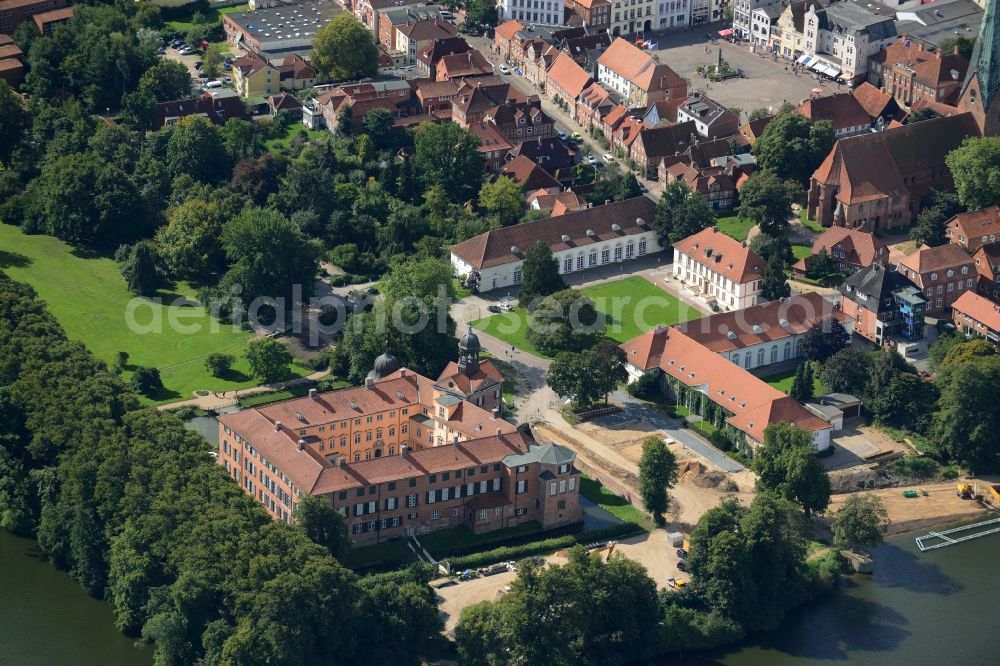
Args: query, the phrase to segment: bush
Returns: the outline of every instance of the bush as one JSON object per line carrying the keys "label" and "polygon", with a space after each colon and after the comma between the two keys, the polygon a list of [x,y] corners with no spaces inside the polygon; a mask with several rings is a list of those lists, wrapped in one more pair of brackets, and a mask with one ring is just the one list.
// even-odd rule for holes
{"label": "bush", "polygon": [[131,387],[144,396],[151,397],[164,389],[158,368],[138,367],[134,372],[130,380]]}
{"label": "bush", "polygon": [[627,385],[627,392],[633,397],[645,400],[652,400],[660,394],[658,378],[651,374],[644,374],[636,381]]}
{"label": "bush", "polygon": [[219,377],[228,372],[235,361],[234,355],[219,353],[211,353],[206,357],[205,366],[214,377]]}
{"label": "bush", "polygon": [[913,479],[929,479],[935,476],[939,466],[935,461],[927,457],[907,456],[896,460],[891,463],[890,468],[893,472],[903,477]]}
{"label": "bush", "polygon": [[435,570],[430,564],[422,563],[415,563],[406,568],[398,570],[368,575],[358,579],[358,584],[363,587],[373,587],[385,583],[391,583],[400,584],[411,581],[421,582],[425,584],[434,578]]}
{"label": "bush", "polygon": [[574,535],[567,535],[536,541],[514,546],[505,546],[482,552],[450,559],[452,571],[477,568],[500,562],[523,559],[532,556],[564,549],[579,544],[586,544],[630,535],[645,531],[642,527],[634,523],[624,523],[610,527]]}
{"label": "bush", "polygon": [[959,471],[957,467],[953,465],[949,465],[940,469],[940,478],[947,480],[952,480],[957,479],[959,475]]}

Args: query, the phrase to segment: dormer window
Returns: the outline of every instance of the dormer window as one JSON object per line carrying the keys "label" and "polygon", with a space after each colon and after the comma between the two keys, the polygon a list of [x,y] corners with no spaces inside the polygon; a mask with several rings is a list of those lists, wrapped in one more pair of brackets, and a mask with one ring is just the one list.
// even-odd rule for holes
{"label": "dormer window", "polygon": [[938,275],[936,272],[932,272],[934,273],[931,273],[931,279],[932,281],[936,281],[938,279]]}

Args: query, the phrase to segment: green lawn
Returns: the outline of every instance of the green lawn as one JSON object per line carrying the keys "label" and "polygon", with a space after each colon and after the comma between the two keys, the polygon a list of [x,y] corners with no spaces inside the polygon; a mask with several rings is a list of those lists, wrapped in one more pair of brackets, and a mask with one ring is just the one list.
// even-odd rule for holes
{"label": "green lawn", "polygon": [[284,136],[266,141],[265,146],[268,150],[272,150],[278,147],[288,148],[295,137],[304,135],[307,141],[316,140],[325,136],[329,136],[328,132],[324,130],[314,130],[307,128],[300,122],[295,121],[291,123],[287,129]]}
{"label": "green lawn", "polygon": [[[158,301],[133,297],[113,260],[84,249],[78,249],[50,236],[24,234],[16,227],[0,223],[0,267],[14,279],[28,283],[35,289],[71,339],[82,341],[98,357],[112,365],[119,350],[128,352],[130,365],[159,367],[165,390],[155,402],[164,402],[188,398],[198,389],[220,391],[257,385],[258,381],[251,377],[242,353],[251,333],[215,321],[201,305],[191,304],[173,308],[167,307],[177,298],[195,298],[195,286],[181,281],[161,289],[157,297]],[[204,366],[204,357],[213,352],[233,353],[238,359],[227,377],[211,377]],[[131,305],[136,325],[131,329],[127,321]],[[308,375],[308,370],[295,365],[293,375]],[[181,333],[181,327],[198,327],[196,332]]]}
{"label": "green lawn", "polygon": [[397,541],[389,541],[369,546],[351,548],[338,559],[344,566],[354,569],[363,569],[380,568],[391,569],[402,568],[416,559],[405,540],[401,539]]}
{"label": "green lawn", "polygon": [[750,229],[755,225],[753,219],[741,219],[735,216],[727,216],[719,217],[716,221],[716,225],[720,231],[741,242],[746,240]]}
{"label": "green lawn", "polygon": [[[282,390],[263,393],[258,393],[239,398],[240,407],[245,409],[249,407],[253,407],[272,403],[293,398],[301,397],[307,395],[310,389],[316,387],[316,382],[311,381],[307,381],[302,383],[294,385]],[[331,388],[336,389],[345,388],[351,385],[345,381],[339,380],[334,382]]]}
{"label": "green lawn", "polygon": [[809,219],[807,209],[803,207],[800,211],[800,220],[806,228],[818,234],[824,233],[827,229],[816,221]]}
{"label": "green lawn", "polygon": [[[606,316],[607,336],[621,342],[629,340],[659,324],[674,324],[703,316],[699,312],[642,277],[634,276],[582,289],[582,293],[594,300],[596,309]],[[498,314],[476,320],[471,324],[477,329],[506,341],[514,346],[539,356],[544,356],[530,344],[527,338],[527,314],[519,307],[512,312]]]}
{"label": "green lawn", "polygon": [[196,23],[193,20],[195,12],[193,11],[186,15],[179,16],[172,20],[165,21],[165,27],[182,32],[186,32],[195,25],[220,23],[222,15],[232,13],[246,12],[249,11],[249,5],[243,4],[235,6],[222,8],[211,8],[200,12],[203,19]]}
{"label": "green lawn", "polygon": [[792,244],[792,253],[796,261],[804,258],[811,255],[812,249],[812,245],[796,244]]}
{"label": "green lawn", "polygon": [[636,523],[648,531],[652,531],[654,527],[652,518],[642,510],[634,506],[625,498],[615,494],[596,480],[585,474],[581,474],[580,485],[580,493],[585,497],[624,522]]}
{"label": "green lawn", "polygon": [[[790,392],[795,374],[795,368],[789,370],[761,378],[766,382],[773,387],[787,394]],[[830,392],[828,388],[821,382],[818,376],[814,375],[813,387],[815,396],[820,396]]]}

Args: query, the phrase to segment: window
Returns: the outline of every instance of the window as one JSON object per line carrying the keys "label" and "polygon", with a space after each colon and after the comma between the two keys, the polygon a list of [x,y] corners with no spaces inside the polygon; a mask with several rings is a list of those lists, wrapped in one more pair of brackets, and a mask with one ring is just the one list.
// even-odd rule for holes
{"label": "window", "polygon": [[362,533],[363,529],[363,524],[361,523],[357,523],[353,525],[352,526],[352,533],[354,534],[358,534]]}
{"label": "window", "polygon": [[437,495],[437,491],[432,490],[427,492],[427,498],[426,500],[429,505],[435,503]]}
{"label": "window", "polygon": [[471,482],[467,484],[466,489],[466,496],[471,496],[475,494],[475,490],[476,484],[473,482]]}
{"label": "window", "polygon": [[553,496],[557,494],[557,489],[558,485],[557,482],[553,481],[550,485],[550,496]]}
{"label": "window", "polygon": [[367,503],[367,513],[375,513],[377,510],[377,504],[375,501],[371,501]]}
{"label": "window", "polygon": [[359,503],[355,505],[355,516],[360,516],[364,515],[365,511],[365,503]]}
{"label": "window", "polygon": [[385,499],[385,510],[390,511],[395,510],[398,506],[398,499],[394,497]]}
{"label": "window", "polygon": [[568,480],[568,490],[570,491],[574,491],[576,486],[576,477],[570,477]]}
{"label": "window", "polygon": [[459,517],[460,515],[460,509],[455,507],[452,511],[452,517]]}
{"label": "window", "polygon": [[502,511],[503,511],[502,507],[495,507],[494,510],[494,516],[497,517],[502,517]]}
{"label": "window", "polygon": [[596,266],[598,261],[598,256],[596,250],[591,250],[588,257],[588,266],[591,267]]}
{"label": "window", "polygon": [[563,263],[563,272],[565,273],[572,272],[573,268],[573,261],[571,257],[567,257]]}
{"label": "window", "polygon": [[614,248],[614,257],[615,261],[621,261],[622,259],[622,247],[619,245]]}
{"label": "window", "polygon": [[559,493],[561,494],[566,492],[566,480],[560,480],[559,483]]}
{"label": "window", "polygon": [[483,480],[479,482],[479,493],[484,493],[488,492],[488,480]]}
{"label": "window", "polygon": [[638,255],[641,256],[646,254],[647,250],[647,242],[645,238],[641,238],[639,242],[638,247]]}
{"label": "window", "polygon": [[513,272],[513,284],[520,284],[522,281],[522,271],[519,269],[515,269]]}
{"label": "window", "polygon": [[610,251],[608,248],[604,248],[601,253],[601,263],[604,264],[609,263],[610,259]]}
{"label": "window", "polygon": [[635,246],[633,242],[629,242],[626,247],[626,255],[625,255],[627,259],[632,259],[634,256]]}
{"label": "window", "polygon": [[449,501],[450,488],[444,488],[439,491],[440,493],[440,501]]}
{"label": "window", "polygon": [[526,480],[518,480],[516,488],[516,494],[522,494],[526,492]]}
{"label": "window", "polygon": [[489,514],[488,509],[481,509],[479,513],[479,519],[481,520],[485,520],[488,518]]}
{"label": "window", "polygon": [[748,350],[745,355],[744,360],[744,367],[748,369],[751,367],[751,354]]}
{"label": "window", "polygon": [[761,347],[758,351],[757,365],[759,366],[764,365],[765,361],[765,350]]}
{"label": "window", "polygon": [[576,259],[576,270],[583,270],[584,268],[584,257],[583,255],[579,255]]}
{"label": "window", "polygon": [[408,494],[406,502],[406,508],[413,508],[417,506],[417,494]]}
{"label": "window", "polygon": [[492,490],[495,491],[499,491],[501,488],[501,479],[498,477],[493,479]]}
{"label": "window", "polygon": [[431,513],[431,519],[434,520],[438,520],[440,517],[440,512],[437,510],[433,510]]}
{"label": "window", "polygon": [[773,363],[777,362],[778,353],[778,349],[777,345],[773,345],[771,349],[770,358],[770,362]]}

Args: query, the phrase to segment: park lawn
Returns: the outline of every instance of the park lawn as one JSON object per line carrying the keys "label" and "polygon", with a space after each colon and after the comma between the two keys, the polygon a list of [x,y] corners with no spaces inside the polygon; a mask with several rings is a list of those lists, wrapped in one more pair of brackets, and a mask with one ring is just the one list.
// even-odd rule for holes
{"label": "park lawn", "polygon": [[186,32],[196,25],[221,23],[222,15],[249,11],[249,5],[243,4],[235,6],[222,8],[212,8],[199,11],[204,19],[196,24],[193,20],[196,11],[194,10],[186,14],[180,15],[171,20],[165,21],[166,27],[182,32]]}
{"label": "park lawn", "polygon": [[802,208],[800,211],[800,220],[804,227],[818,234],[824,233],[827,229],[816,221],[812,220],[808,217],[808,212],[806,208]]}
{"label": "park lawn", "polygon": [[[607,336],[620,342],[625,342],[660,324],[673,324],[700,317],[702,313],[642,277],[634,276],[581,289],[582,293],[594,301],[596,309],[606,316]],[[527,314],[520,306],[508,313],[502,313],[472,321],[473,327],[530,353],[545,357],[527,341]]]}
{"label": "park lawn", "polygon": [[511,527],[495,530],[480,534],[475,533],[465,526],[439,530],[417,537],[420,543],[428,553],[439,559],[458,553],[463,553],[486,546],[497,547],[504,545],[504,542],[535,533],[541,533],[541,525],[534,520]]}
{"label": "park lawn", "polygon": [[755,224],[752,219],[741,219],[735,216],[725,216],[717,218],[716,225],[720,231],[740,242],[744,241],[748,238],[749,231]]}
{"label": "park lawn", "polygon": [[307,128],[300,122],[292,122],[287,129],[284,136],[266,141],[265,146],[268,150],[272,150],[278,147],[285,148],[290,147],[291,143],[296,136],[305,135],[307,141],[311,141],[316,140],[325,136],[330,136],[328,132],[324,130],[315,130]]}
{"label": "park lawn", "polygon": [[633,505],[625,498],[615,494],[601,483],[585,474],[581,473],[580,482],[580,493],[585,497],[624,522],[631,522],[637,524],[647,531],[652,531],[655,526],[651,517],[646,513]]}
{"label": "park lawn", "polygon": [[[23,234],[19,228],[0,223],[0,267],[13,279],[30,284],[46,303],[49,311],[63,327],[70,339],[82,341],[96,356],[113,366],[118,351],[128,352],[130,366],[157,367],[166,389],[152,401],[159,403],[190,398],[196,390],[222,391],[253,386],[260,382],[251,377],[243,352],[252,333],[216,322],[201,305],[189,304],[172,309],[167,307],[178,298],[193,299],[197,290],[190,283],[180,282],[160,289],[157,298],[163,302],[132,296],[113,259],[71,246],[51,236]],[[237,360],[226,378],[213,378],[204,367],[204,357],[213,352],[233,354]],[[132,331],[126,320],[129,304],[134,305],[134,321],[139,325],[148,325],[158,319],[163,324],[156,332]],[[298,376],[309,374],[306,368],[293,364],[291,375]],[[196,326],[199,330],[185,334],[175,328]],[[179,326],[170,326],[172,317]]]}
{"label": "park lawn", "polygon": [[796,244],[792,244],[792,253],[796,261],[802,259],[811,255],[812,251],[812,245]]}
{"label": "park lawn", "polygon": [[[761,378],[771,386],[787,394],[790,392],[795,375],[796,369],[794,368],[776,374],[763,377]],[[828,388],[822,383],[818,376],[814,374],[813,387],[815,396],[820,396],[830,392]]]}

